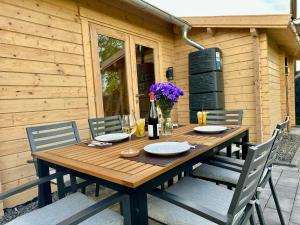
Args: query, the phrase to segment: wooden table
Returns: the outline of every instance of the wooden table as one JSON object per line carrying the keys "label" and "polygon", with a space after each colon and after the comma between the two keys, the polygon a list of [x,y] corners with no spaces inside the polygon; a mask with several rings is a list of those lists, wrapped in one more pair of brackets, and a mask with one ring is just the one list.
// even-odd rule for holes
{"label": "wooden table", "polygon": [[[231,133],[223,137],[198,136],[187,134],[196,125],[189,125],[175,129],[171,137],[162,137],[158,140],[150,140],[146,137],[114,145],[101,150],[78,145],[72,145],[34,153],[33,157],[37,158],[38,164],[38,173],[40,178],[49,174],[49,167],[54,168],[59,171],[67,172],[118,191],[126,193],[130,196],[130,208],[132,224],[137,225],[148,225],[147,202],[147,193],[164,182],[168,181],[181,172],[204,160],[206,158],[215,154],[221,149],[235,142],[240,140],[248,142],[249,136],[248,128],[239,128]],[[205,145],[201,150],[182,157],[174,163],[164,167],[133,161],[120,157],[120,151],[130,148],[135,148],[142,149],[147,144],[166,140],[171,141],[187,141],[191,143]],[[51,203],[51,195],[50,184],[47,183],[39,186],[39,201],[40,205],[45,205]]]}

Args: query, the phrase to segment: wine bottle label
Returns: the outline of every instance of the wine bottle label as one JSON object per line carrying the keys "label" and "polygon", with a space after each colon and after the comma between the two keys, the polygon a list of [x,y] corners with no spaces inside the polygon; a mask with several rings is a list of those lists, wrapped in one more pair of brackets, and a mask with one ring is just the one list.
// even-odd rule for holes
{"label": "wine bottle label", "polygon": [[[153,125],[148,125],[148,136],[150,137],[154,137],[154,134]],[[157,136],[159,136],[159,124],[157,124]]]}
{"label": "wine bottle label", "polygon": [[153,131],[153,125],[148,125],[148,135],[149,137],[153,137],[154,136]]}

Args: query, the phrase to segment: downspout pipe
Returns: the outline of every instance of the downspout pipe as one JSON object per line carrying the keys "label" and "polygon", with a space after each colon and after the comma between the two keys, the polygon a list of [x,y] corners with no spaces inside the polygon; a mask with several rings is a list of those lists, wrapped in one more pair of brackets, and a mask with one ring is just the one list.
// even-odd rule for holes
{"label": "downspout pipe", "polygon": [[129,1],[125,1],[139,8],[144,11],[148,12],[157,16],[164,20],[176,25],[180,27],[182,32],[183,38],[187,44],[200,50],[206,49],[205,48],[205,47],[198,43],[192,40],[188,37],[188,32],[191,30],[192,26],[186,21],[180,18],[174,16],[166,12],[155,6],[154,6],[147,2],[143,0],[133,0]]}
{"label": "downspout pipe", "polygon": [[200,50],[201,50],[205,49],[206,48],[202,45],[192,40],[188,37],[188,33],[191,28],[187,27],[188,26],[183,26],[182,29],[183,38],[187,44],[196,48]]}

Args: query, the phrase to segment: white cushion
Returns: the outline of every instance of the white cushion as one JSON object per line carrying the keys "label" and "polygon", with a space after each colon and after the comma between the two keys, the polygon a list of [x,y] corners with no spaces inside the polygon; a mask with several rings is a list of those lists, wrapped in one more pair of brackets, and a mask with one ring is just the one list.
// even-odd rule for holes
{"label": "white cushion", "polygon": [[[63,181],[64,179],[65,186],[69,186],[71,185],[70,176],[71,175],[67,174],[63,176]],[[76,183],[79,184],[85,181],[84,179],[77,177],[76,178]],[[52,169],[49,171],[49,175],[55,174],[56,172],[56,170],[54,169]],[[57,179],[54,179],[50,181],[52,182],[50,183],[57,184]]]}
{"label": "white cushion", "polygon": [[[232,151],[232,153],[237,152],[241,150],[240,147],[235,146],[237,145],[232,145],[231,153]],[[227,148],[224,148],[220,150],[220,152],[226,154],[227,152]]]}
{"label": "white cushion", "polygon": [[[211,182],[189,177],[185,177],[177,183],[168,188],[167,192],[174,194],[192,203],[209,209],[225,216],[226,216],[233,196],[234,192],[225,188],[218,186]],[[161,199],[155,197],[151,197],[148,202],[148,213],[150,217],[163,223],[170,225],[212,225],[216,223],[214,223],[199,216],[182,208]],[[238,214],[239,219],[243,211]]]}
{"label": "white cushion", "polygon": [[[242,168],[243,166],[245,161],[241,159],[238,159],[224,156],[218,155],[216,155],[214,156],[210,159],[215,160],[219,162],[230,163],[228,164],[233,163],[240,165]],[[221,159],[223,161],[218,161],[217,159]]]}
{"label": "white cushion", "polygon": [[[13,220],[6,224],[8,225],[54,225],[64,220],[90,206],[94,204],[95,202],[84,195],[77,192],[46,206],[42,208],[37,209],[31,212],[24,215],[20,216]],[[101,212],[79,224],[84,225],[119,225],[123,224],[123,220],[122,216],[115,212],[109,209],[106,209]]]}
{"label": "white cushion", "polygon": [[204,178],[225,182],[233,184],[237,184],[238,180],[240,176],[240,173],[219,167],[207,164],[203,164],[197,168],[193,171],[193,175],[197,177]]}

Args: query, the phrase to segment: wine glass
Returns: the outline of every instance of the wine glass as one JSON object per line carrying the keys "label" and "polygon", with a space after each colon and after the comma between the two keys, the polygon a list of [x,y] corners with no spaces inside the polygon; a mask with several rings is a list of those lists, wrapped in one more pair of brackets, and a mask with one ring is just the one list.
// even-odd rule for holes
{"label": "wine glass", "polygon": [[129,136],[131,140],[131,135],[135,133],[136,129],[136,124],[135,117],[132,115],[123,115],[122,118],[122,128],[123,132],[129,134]]}

